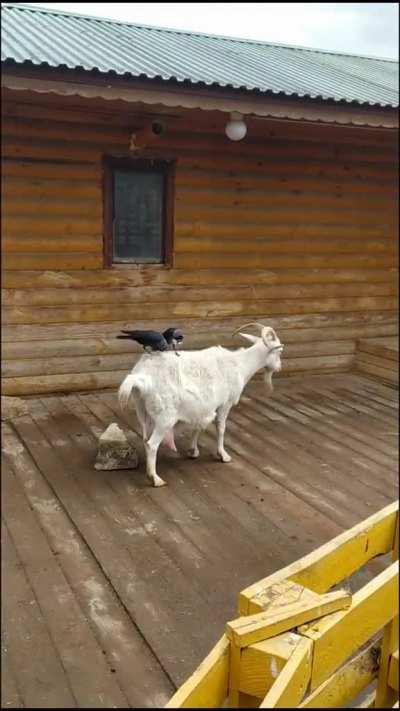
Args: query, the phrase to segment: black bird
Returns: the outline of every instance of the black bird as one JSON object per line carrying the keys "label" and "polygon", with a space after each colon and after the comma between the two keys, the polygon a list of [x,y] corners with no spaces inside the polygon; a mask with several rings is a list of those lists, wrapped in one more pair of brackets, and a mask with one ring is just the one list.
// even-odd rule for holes
{"label": "black bird", "polygon": [[179,355],[176,350],[176,346],[183,341],[184,337],[183,332],[179,329],[174,327],[170,327],[165,332],[164,330],[163,335],[167,342],[170,347],[172,345],[173,350]]}
{"label": "black bird", "polygon": [[177,343],[183,341],[183,333],[178,329],[174,328],[170,328],[162,333],[150,330],[121,330],[122,335],[117,336],[118,339],[126,339],[133,340],[141,344],[146,352],[161,351],[166,351],[172,346],[178,356],[179,355],[175,350]]}

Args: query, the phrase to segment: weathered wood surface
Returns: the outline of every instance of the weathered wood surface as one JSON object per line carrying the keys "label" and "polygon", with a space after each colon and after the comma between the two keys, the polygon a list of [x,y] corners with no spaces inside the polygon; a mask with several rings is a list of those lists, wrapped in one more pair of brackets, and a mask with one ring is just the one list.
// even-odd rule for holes
{"label": "weathered wood surface", "polygon": [[[30,705],[118,707],[162,706],[209,652],[228,619],[236,616],[237,591],[293,562],[396,498],[396,467],[397,393],[392,388],[357,375],[283,377],[267,401],[261,385],[252,385],[228,422],[226,443],[234,458],[230,466],[216,462],[214,431],[200,437],[200,458],[194,462],[162,451],[159,466],[168,484],[161,492],[148,486],[142,463],[136,471],[97,472],[93,469],[98,437],[111,422],[134,426],[134,417],[121,418],[114,392],[28,399],[29,413],[9,420],[3,427],[3,517],[8,534],[4,538],[4,589],[5,671],[7,678],[3,685],[3,707]],[[352,581],[353,591],[381,568],[378,560]],[[177,437],[182,448],[185,438]]]}
{"label": "weathered wood surface", "polygon": [[399,381],[399,347],[397,338],[373,338],[369,339],[363,338],[358,340],[355,353],[354,366],[355,370],[369,376],[391,384],[398,387]]}
{"label": "weathered wood surface", "polygon": [[[386,132],[329,127],[284,125],[276,121],[252,122],[245,148],[224,140],[222,115],[213,112],[194,118],[188,110],[170,121],[159,147],[177,157],[173,267],[103,268],[102,154],[126,154],[132,125],[146,121],[140,110],[134,118],[121,101],[116,112],[100,103],[94,109],[78,98],[65,104],[57,97],[12,96],[8,91],[3,130],[3,256],[4,392],[15,395],[65,391],[70,373],[71,390],[113,387],[130,365],[124,341],[111,342],[122,326],[165,328],[171,318],[189,334],[184,347],[196,348],[219,343],[232,346],[231,331],[249,319],[275,321],[288,347],[285,366],[287,373],[345,371],[353,364],[356,338],[397,335],[396,312],[396,140]],[[382,375],[368,355],[368,372]],[[26,350],[14,346],[22,340]]]}

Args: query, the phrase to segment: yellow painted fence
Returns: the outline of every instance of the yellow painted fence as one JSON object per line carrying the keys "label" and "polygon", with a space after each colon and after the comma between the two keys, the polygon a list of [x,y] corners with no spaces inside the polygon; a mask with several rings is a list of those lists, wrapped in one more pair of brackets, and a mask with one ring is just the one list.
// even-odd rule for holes
{"label": "yellow painted fence", "polygon": [[[308,555],[242,591],[239,596],[239,617],[227,623],[225,632],[206,658],[169,701],[166,708],[340,708],[345,706],[355,708],[385,708],[398,707],[399,686],[398,595],[398,543],[399,515],[397,502],[388,506]],[[353,595],[345,589],[330,590],[347,579],[374,558],[385,555],[392,558],[383,570]]]}

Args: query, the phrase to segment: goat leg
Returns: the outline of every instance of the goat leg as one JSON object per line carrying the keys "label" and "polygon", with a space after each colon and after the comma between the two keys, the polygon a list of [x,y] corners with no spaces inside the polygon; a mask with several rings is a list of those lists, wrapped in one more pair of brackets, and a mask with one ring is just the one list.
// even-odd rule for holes
{"label": "goat leg", "polygon": [[146,472],[148,477],[152,482],[155,487],[160,487],[166,484],[156,473],[156,461],[158,449],[168,429],[170,429],[170,425],[165,426],[158,424],[160,425],[156,425],[149,439],[144,443],[146,456]]}
{"label": "goat leg", "polygon": [[226,425],[226,421],[230,410],[230,406],[228,407],[224,407],[218,410],[217,411],[216,425],[217,435],[217,451],[220,458],[222,462],[227,463],[231,462],[231,457],[224,448],[224,437]]}
{"label": "goat leg", "polygon": [[189,457],[194,459],[199,457],[198,440],[201,431],[202,430],[198,429],[194,432],[190,449],[188,453]]}

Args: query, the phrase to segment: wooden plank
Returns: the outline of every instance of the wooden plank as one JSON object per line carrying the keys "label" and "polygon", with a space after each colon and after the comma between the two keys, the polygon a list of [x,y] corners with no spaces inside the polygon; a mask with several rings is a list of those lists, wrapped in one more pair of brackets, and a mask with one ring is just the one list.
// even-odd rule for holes
{"label": "wooden plank", "polygon": [[310,694],[299,704],[299,708],[340,708],[351,703],[377,676],[377,657],[379,653],[379,645],[375,643],[371,643],[368,647],[355,656],[353,659],[345,664],[328,679],[324,682]]}
{"label": "wooden plank", "polygon": [[13,662],[13,667],[22,705],[28,708],[48,708],[55,707],[76,708],[78,704],[69,683],[68,678],[52,640],[50,633],[32,588],[26,576],[11,537],[4,523],[2,523],[2,533],[3,549],[2,562],[5,573],[2,577],[2,588],[4,592],[2,603],[3,621],[3,641]]}
{"label": "wooden plank", "polygon": [[71,392],[93,390],[108,388],[117,388],[127,374],[127,369],[122,371],[78,374],[67,374],[44,376],[32,376],[13,378],[6,378],[2,380],[2,394],[12,396],[31,394],[62,392],[66,393]]}
{"label": "wooden plank", "polygon": [[5,646],[5,626],[3,623],[3,643],[1,649],[2,679],[1,690],[1,706],[3,709],[10,708],[23,708],[23,704],[17,685],[14,673],[10,663],[9,653]]}
{"label": "wooden plank", "polygon": [[398,508],[398,503],[394,502],[342,534],[333,539],[316,550],[275,574],[257,582],[241,592],[239,598],[239,609],[242,614],[248,614],[250,600],[254,611],[257,607],[257,599],[259,595],[263,595],[265,590],[274,583],[289,579],[319,593],[325,592],[334,585],[345,579],[367,562],[378,555],[384,554],[390,551],[392,547]]}
{"label": "wooden plank", "polygon": [[58,656],[68,678],[68,685],[78,706],[110,706],[116,704],[124,708],[128,706],[126,698],[114,676],[110,671],[92,630],[79,605],[68,582],[59,566],[39,525],[25,498],[20,486],[9,467],[4,467],[2,475],[7,493],[3,514],[29,581],[41,610]]}
{"label": "wooden plank", "polygon": [[273,685],[264,698],[259,708],[296,708],[304,697],[311,677],[313,646],[312,642],[303,638],[299,643]]}
{"label": "wooden plank", "polygon": [[5,218],[10,218],[30,216],[32,219],[32,228],[34,229],[37,216],[39,211],[47,217],[53,217],[57,216],[59,220],[67,221],[68,217],[80,217],[84,214],[86,219],[102,222],[102,208],[101,195],[96,196],[95,200],[86,198],[82,200],[82,195],[78,193],[69,198],[62,189],[58,195],[53,193],[42,195],[36,193],[25,195],[20,198],[16,197],[14,191],[12,197],[6,195],[5,191],[2,191],[3,206],[3,214]]}
{"label": "wooden plank", "polygon": [[240,668],[239,688],[240,692],[263,699],[265,695],[270,688],[290,657],[295,647],[301,639],[299,635],[291,632],[285,633],[242,649]]}
{"label": "wooden plank", "polygon": [[155,656],[119,601],[112,587],[103,574],[95,559],[87,548],[84,541],[24,447],[11,427],[5,425],[2,429],[3,447],[27,499],[41,527],[45,533],[52,549],[83,611],[93,628],[110,669],[109,673],[114,674],[131,706],[136,707],[146,703],[162,706],[171,695],[171,685]]}
{"label": "wooden plank", "polygon": [[103,257],[102,253],[71,253],[67,254],[53,253],[45,253],[41,254],[31,253],[9,253],[3,254],[3,268],[13,270],[57,270],[74,269],[79,270],[100,268],[103,264]]}
{"label": "wooden plank", "polygon": [[[240,440],[250,442],[251,435],[256,440],[252,446],[256,455],[262,463],[262,469],[273,479],[294,493],[305,502],[312,501],[314,507],[329,516],[344,528],[365,514],[366,504],[373,496],[377,505],[386,505],[389,497],[381,493],[382,484],[376,481],[376,470],[369,472],[363,468],[355,474],[354,481],[349,481],[348,472],[348,463],[349,457],[347,447],[337,447],[312,429],[314,423],[301,414],[293,413],[293,409],[277,407],[276,396],[261,407],[262,415],[253,415],[253,403],[256,396],[250,398],[244,394],[239,409],[230,416],[230,427],[234,424],[235,436]],[[268,423],[268,431],[265,432],[265,418],[270,419],[269,412],[290,416],[284,418],[284,424]],[[377,466],[385,482],[389,488],[391,484],[390,476],[385,468]],[[302,473],[301,481],[294,481],[292,474],[293,468]],[[302,425],[293,424],[291,418],[302,421]],[[268,462],[265,461],[265,447],[268,447]],[[304,444],[304,438],[310,436],[310,444]],[[251,434],[243,434],[251,427]],[[352,507],[347,504],[349,500],[353,501]],[[329,486],[329,498],[325,495]],[[323,479],[321,479],[321,466],[323,470]],[[236,450],[236,441],[232,445]],[[394,460],[389,464],[394,467]],[[341,485],[338,491],[338,480]],[[366,458],[362,463],[370,461]]]}
{"label": "wooden plank", "polygon": [[225,269],[182,270],[158,268],[154,266],[137,265],[133,269],[110,269],[88,270],[83,273],[63,271],[44,271],[39,273],[34,271],[3,271],[3,288],[12,289],[91,289],[168,286],[179,287],[211,287],[215,288],[217,284],[226,287],[240,287],[245,286],[260,289],[264,286],[273,286],[313,284],[323,286],[341,284],[353,289],[357,283],[368,286],[376,284],[385,284],[397,285],[397,270],[393,268],[382,270],[376,268],[364,269],[333,269],[329,268],[309,270],[297,269],[288,271],[280,269],[272,270],[255,270],[250,274],[242,268],[233,270]]}
{"label": "wooden plank", "polygon": [[[218,253],[212,255],[204,254],[189,254],[182,253],[175,256],[174,266],[179,269],[229,268],[258,269],[263,268],[267,269],[282,268],[290,269],[303,267],[312,269],[328,267],[333,268],[353,268],[358,266],[362,269],[375,267],[380,270],[385,267],[393,268],[393,257],[389,255],[366,255],[362,254],[330,255],[314,255],[310,256],[290,255],[279,256],[275,255],[241,255]],[[29,269],[33,267],[26,266],[21,268]],[[71,267],[60,266],[67,269]]]}
{"label": "wooden plank", "polygon": [[[205,286],[192,287],[172,284],[159,287],[153,284],[148,286],[123,287],[93,288],[76,288],[7,289],[2,289],[2,302],[4,306],[29,305],[56,306],[75,304],[127,303],[144,302],[149,303],[167,300],[171,302],[179,302],[184,292],[187,301],[230,301],[232,297],[232,287],[222,286],[215,287]],[[370,284],[358,283],[356,284],[287,284],[268,286],[259,285],[239,286],[235,287],[235,298],[241,301],[273,299],[271,298],[296,299],[317,297],[380,296],[388,296],[394,294],[396,290],[395,284],[387,283]],[[67,251],[76,251],[78,242],[76,238],[54,236],[45,240],[36,240],[36,245],[50,245],[50,251],[66,248]],[[82,251],[98,250],[98,239],[94,238],[81,238]],[[31,238],[23,238],[17,242],[14,237],[10,244],[22,250],[30,251]]]}
{"label": "wooden plank", "polygon": [[[234,182],[230,189],[222,187],[214,187],[214,189],[199,186],[195,188],[189,184],[180,184],[176,194],[177,204],[193,205],[225,208],[230,207],[256,208],[265,207],[266,202],[265,191],[258,189],[250,190],[245,188],[239,189]],[[296,207],[315,206],[318,202],[319,208],[347,208],[362,209],[374,211],[380,211],[386,207],[389,212],[394,210],[390,200],[390,196],[378,195],[374,198],[360,193],[348,194],[336,191],[321,193],[305,189],[301,191],[292,192],[291,205]],[[270,191],[268,195],[268,204],[271,208],[287,206],[289,192],[283,184],[280,190]]]}
{"label": "wooden plank", "polygon": [[49,235],[55,235],[59,234],[67,236],[77,236],[102,235],[103,226],[101,219],[94,217],[91,220],[84,215],[74,216],[67,213],[66,220],[61,219],[60,216],[50,215],[46,212],[41,214],[32,215],[5,216],[3,220],[3,235],[9,237],[29,235],[39,235],[43,237]]}
{"label": "wooden plank", "polygon": [[[358,328],[377,330],[381,327],[393,329],[395,334],[397,329],[396,316],[393,311],[367,312],[320,313],[297,314],[273,316],[260,310],[257,316],[257,320],[272,326],[280,335],[291,338],[290,342],[297,341],[303,342],[309,340],[311,331],[311,340],[324,340],[334,339],[339,328],[339,336],[349,338],[351,333]],[[98,338],[100,328],[102,335],[115,336],[116,330],[132,327],[132,320],[119,320],[111,323],[104,321],[100,324],[76,324],[50,325],[46,326],[22,324],[15,326],[6,326],[3,322],[3,340],[9,341],[50,340],[57,338],[79,338],[93,337]],[[188,319],[176,318],[176,325],[182,327],[187,335],[203,331],[214,333],[222,331],[233,330],[243,325],[243,317],[238,315],[216,319],[200,319],[194,318]],[[147,328],[149,321],[141,318],[134,322],[137,328]],[[166,326],[165,320],[151,319],[155,327],[162,328]],[[243,345],[242,340],[238,338],[237,345]],[[325,332],[325,328],[332,329]],[[326,339],[324,333],[328,334]]]}
{"label": "wooden plank", "polygon": [[351,603],[351,595],[343,591],[317,596],[312,600],[298,601],[285,605],[283,599],[282,604],[262,612],[238,618],[227,623],[226,634],[235,646],[242,648],[280,634],[307,622],[340,610],[347,609]]}
{"label": "wooden plank", "polygon": [[[60,339],[45,341],[34,340],[17,342],[3,341],[2,346],[2,357],[4,361],[12,359],[16,361],[28,359],[47,358],[68,358],[72,356],[106,355],[128,353],[133,357],[144,352],[141,346],[133,341],[102,337],[100,338],[86,338]],[[340,340],[338,341],[327,341],[296,343],[285,343],[285,353],[292,357],[310,357],[322,355],[354,354],[355,342],[350,340]],[[226,347],[237,347],[237,342],[235,338],[230,338],[230,334],[207,334],[204,325],[204,331],[186,335],[180,350],[187,350],[214,345],[222,345]],[[119,332],[115,328],[116,335]]]}
{"label": "wooden plank", "polygon": [[[132,510],[128,510],[122,499],[117,499],[108,486],[101,486],[98,471],[95,476],[92,463],[97,448],[93,444],[91,459],[76,446],[71,448],[71,440],[66,438],[62,420],[36,410],[34,414],[36,424],[20,417],[16,426],[31,454],[84,538],[126,608],[175,684],[181,683],[188,672],[194,668],[209,644],[209,628],[188,627],[188,617],[192,609],[207,615],[216,625],[215,610],[210,612],[207,594],[183,574],[179,567],[137,522]],[[128,532],[132,529],[142,528],[142,535],[132,535]],[[171,656],[170,651],[172,642],[178,652]],[[154,586],[155,575],[158,582]]]}
{"label": "wooden plank", "polygon": [[392,620],[398,612],[398,563],[394,563],[353,595],[351,606],[348,610],[335,613],[322,620],[314,622],[311,626],[304,626],[298,631],[314,642],[313,671],[311,681],[311,690],[315,689],[333,673],[349,656]]}
{"label": "wooden plank", "polygon": [[[359,209],[353,204],[352,206],[340,205],[340,212],[338,216],[337,203],[334,209],[330,204],[325,206],[315,199],[307,205],[303,205],[296,199],[285,204],[277,205],[266,202],[264,197],[264,202],[249,206],[236,203],[230,206],[193,201],[181,200],[176,203],[176,217],[179,222],[189,222],[196,214],[196,220],[203,223],[216,224],[235,225],[234,215],[242,215],[244,223],[258,224],[262,226],[280,223],[291,224],[298,218],[299,224],[307,221],[311,224],[336,225],[340,231],[342,226],[348,227],[352,224],[366,227],[366,234],[370,234],[371,224],[383,218],[382,226],[393,227],[396,218],[394,210],[389,208],[386,213],[382,216],[383,208],[373,209]],[[376,232],[374,227],[372,233]]]}
{"label": "wooden plank", "polygon": [[[153,318],[162,319],[173,316],[177,318],[199,318],[220,319],[224,317],[255,316],[264,311],[274,315],[302,314],[335,311],[351,311],[355,308],[367,311],[379,311],[393,308],[397,299],[382,297],[332,298],[315,300],[307,299],[301,301],[294,299],[281,299],[278,303],[274,300],[255,302],[251,301],[203,302],[184,302],[173,304],[154,303],[151,310]],[[4,308],[3,324],[58,323],[76,321],[83,322],[100,321],[119,321],[121,317],[121,306],[117,304],[91,306],[85,304],[69,307],[33,307],[25,306]],[[143,303],[130,305],[131,319],[143,317]],[[81,267],[92,260],[99,259],[98,254],[88,254],[82,255]],[[21,256],[21,261],[28,258],[36,258],[38,262],[43,258],[44,262],[50,258],[50,254],[36,255],[25,255]],[[60,260],[77,259],[77,253],[69,255],[59,255]]]}
{"label": "wooden plank", "polygon": [[26,236],[19,235],[11,237],[2,237],[1,246],[4,254],[32,253],[45,254],[49,252],[54,253],[98,253],[102,248],[102,241],[100,233],[93,235],[76,237],[66,236],[62,234],[53,234],[49,237],[42,238],[30,235]]}
{"label": "wooden plank", "polygon": [[184,683],[172,697],[164,708],[220,708],[227,697],[228,693],[229,662],[230,648],[229,639],[223,636],[192,675]]}
{"label": "wooden plank", "polygon": [[[330,235],[324,235],[324,229],[316,225],[315,231],[323,233],[316,236],[309,234],[310,228],[300,228],[301,234],[294,240],[294,230],[298,235],[299,229],[297,222],[294,228],[279,225],[279,228],[263,226],[257,231],[252,224],[242,225],[249,230],[249,235],[244,240],[242,235],[235,233],[235,225],[226,225],[227,235],[222,237],[212,234],[217,231],[214,224],[204,225],[204,234],[200,236],[190,236],[182,235],[178,221],[176,225],[174,248],[176,254],[200,254],[204,252],[211,255],[225,252],[230,255],[254,254],[267,255],[281,255],[286,253],[311,255],[326,254],[356,254],[360,249],[360,240],[350,234],[346,237],[346,230],[335,228]],[[394,255],[394,246],[385,235],[373,235],[363,234],[362,251],[364,255],[375,254]],[[237,219],[241,219],[241,215],[236,215]]]}
{"label": "wooden plank", "polygon": [[59,179],[66,180],[71,178],[74,181],[96,181],[100,189],[101,185],[101,164],[92,165],[81,160],[74,164],[70,164],[63,162],[60,158],[52,162],[42,162],[28,161],[23,159],[17,160],[8,160],[4,155],[2,158],[2,173],[4,178],[14,177],[26,179]]}
{"label": "wooden plank", "polygon": [[397,648],[392,654],[390,658],[389,666],[388,681],[389,686],[395,691],[399,692],[399,651]]}

